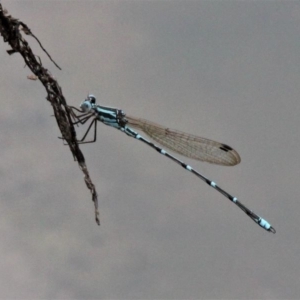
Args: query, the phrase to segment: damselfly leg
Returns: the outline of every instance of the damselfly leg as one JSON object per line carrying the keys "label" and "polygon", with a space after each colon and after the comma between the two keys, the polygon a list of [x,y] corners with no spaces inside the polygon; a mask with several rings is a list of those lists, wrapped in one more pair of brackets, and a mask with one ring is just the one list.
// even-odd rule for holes
{"label": "damselfly leg", "polygon": [[[92,143],[96,142],[97,136],[97,119],[95,118],[90,124],[87,130],[86,131],[86,132],[82,138],[83,139],[78,140],[78,144],[81,144]],[[85,141],[86,138],[89,132],[93,125],[94,125],[94,136],[93,140],[87,141]]]}
{"label": "damselfly leg", "polygon": [[[82,138],[77,140],[78,144],[81,144],[92,143],[96,142],[97,136],[97,123],[95,117],[90,124],[88,128]],[[88,112],[84,112],[75,107],[71,106],[69,106],[69,107],[71,111],[71,115],[73,119],[74,120],[73,125],[77,125],[79,124],[83,125],[94,116],[92,113]],[[93,125],[94,125],[94,137],[92,140],[86,141],[85,140]],[[76,114],[75,111],[78,112],[82,113],[80,115]]]}
{"label": "damselfly leg", "polygon": [[[74,120],[73,125],[77,125],[78,123],[83,124],[85,124],[87,120],[93,116],[93,114],[89,112],[83,112],[83,111],[78,109],[78,108],[72,106],[68,106],[68,108],[70,108],[71,115],[73,119]],[[79,115],[76,114],[75,111],[82,113]]]}

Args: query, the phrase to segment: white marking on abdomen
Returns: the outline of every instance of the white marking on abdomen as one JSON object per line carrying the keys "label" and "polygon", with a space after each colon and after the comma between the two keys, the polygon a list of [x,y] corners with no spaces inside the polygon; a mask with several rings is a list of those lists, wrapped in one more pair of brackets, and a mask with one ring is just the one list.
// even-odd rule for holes
{"label": "white marking on abdomen", "polygon": [[187,164],[185,168],[189,171],[192,171],[192,167],[188,165]]}

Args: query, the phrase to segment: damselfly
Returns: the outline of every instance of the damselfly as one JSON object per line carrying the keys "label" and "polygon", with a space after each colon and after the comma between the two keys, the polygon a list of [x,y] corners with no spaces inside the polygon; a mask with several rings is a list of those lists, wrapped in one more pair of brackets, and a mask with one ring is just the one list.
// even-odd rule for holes
{"label": "damselfly", "polygon": [[[207,178],[198,172],[189,165],[180,160],[155,144],[148,140],[132,129],[135,128],[142,131],[151,138],[163,146],[177,153],[190,158],[215,164],[226,166],[234,166],[240,162],[240,156],[235,150],[228,145],[167,128],[144,119],[141,119],[126,115],[122,110],[110,107],[101,106],[96,104],[96,99],[94,95],[89,95],[81,104],[79,110],[75,107],[71,107],[75,121],[74,124],[84,124],[93,117],[93,119],[83,137],[77,142],[81,144],[95,142],[97,137],[97,121],[120,130],[129,136],[141,141],[180,165],[185,169],[191,172],[233,202],[255,222],[267,231],[274,233],[276,232],[269,222],[260,217],[245,206],[235,197],[231,195],[218,186],[215,182]],[[94,136],[93,140],[87,141],[85,140],[92,126],[94,126]],[[82,113],[78,116],[75,111]]]}

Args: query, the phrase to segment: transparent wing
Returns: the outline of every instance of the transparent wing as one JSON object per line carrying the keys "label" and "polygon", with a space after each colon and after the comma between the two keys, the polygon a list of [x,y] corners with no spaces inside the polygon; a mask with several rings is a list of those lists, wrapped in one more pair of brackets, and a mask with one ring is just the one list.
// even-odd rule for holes
{"label": "transparent wing", "polygon": [[144,119],[137,118],[126,115],[128,121],[127,125],[142,131],[155,141],[167,148],[177,153],[190,158],[215,164],[226,166],[233,166],[240,163],[241,159],[238,153],[228,145],[193,135],[181,132],[173,129],[167,128]]}

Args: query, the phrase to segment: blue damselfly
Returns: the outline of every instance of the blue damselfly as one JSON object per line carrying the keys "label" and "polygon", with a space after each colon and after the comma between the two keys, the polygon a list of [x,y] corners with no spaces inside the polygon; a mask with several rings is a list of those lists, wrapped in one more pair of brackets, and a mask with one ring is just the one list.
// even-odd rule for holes
{"label": "blue damselfly", "polygon": [[[96,142],[97,136],[97,121],[120,130],[129,136],[141,141],[178,164],[198,177],[223,195],[235,204],[250,217],[253,221],[266,230],[273,233],[276,232],[269,222],[259,216],[245,206],[235,197],[231,195],[221,188],[213,181],[207,178],[194,169],[189,165],[180,160],[155,144],[148,140],[132,129],[133,128],[138,129],[163,146],[177,153],[190,158],[215,164],[226,166],[233,166],[240,163],[240,157],[238,153],[228,145],[168,128],[159,125],[144,119],[136,118],[125,114],[122,110],[110,107],[101,106],[96,104],[96,99],[94,95],[90,95],[81,103],[80,108],[71,107],[73,114],[74,124],[84,124],[92,118],[92,120],[82,139],[78,140],[80,144]],[[90,130],[94,125],[94,138],[89,141],[85,140]],[[74,112],[76,111],[81,113],[78,115]]]}

